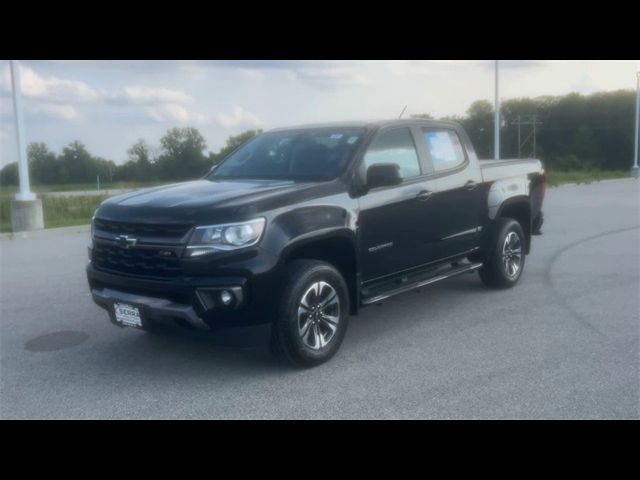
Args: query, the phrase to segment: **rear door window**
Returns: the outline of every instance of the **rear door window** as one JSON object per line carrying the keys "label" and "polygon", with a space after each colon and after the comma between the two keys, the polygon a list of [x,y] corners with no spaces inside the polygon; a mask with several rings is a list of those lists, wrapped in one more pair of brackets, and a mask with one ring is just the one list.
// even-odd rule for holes
{"label": "rear door window", "polygon": [[432,162],[433,167],[436,172],[455,168],[463,164],[466,160],[464,150],[456,132],[451,130],[445,130],[423,129],[423,137]]}

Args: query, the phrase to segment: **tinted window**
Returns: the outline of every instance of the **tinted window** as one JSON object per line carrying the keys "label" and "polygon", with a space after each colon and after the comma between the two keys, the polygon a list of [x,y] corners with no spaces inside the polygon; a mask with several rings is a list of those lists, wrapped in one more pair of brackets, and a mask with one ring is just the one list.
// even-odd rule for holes
{"label": "tinted window", "polygon": [[267,133],[256,137],[242,146],[223,161],[208,177],[213,178],[263,178],[301,180],[329,180],[335,178],[342,173],[360,141],[363,131],[359,128],[320,128],[293,130]]}
{"label": "tinted window", "polygon": [[366,168],[374,164],[383,163],[394,163],[400,166],[400,173],[402,178],[407,178],[416,176],[420,174],[420,169],[417,155],[414,143],[409,128],[400,128],[384,132],[377,137],[372,143],[368,149],[364,157],[364,161]]}
{"label": "tinted window", "polygon": [[423,133],[427,149],[430,154],[433,166],[435,171],[440,171],[454,168],[464,163],[465,159],[464,151],[458,136],[455,132],[448,130],[425,130]]}

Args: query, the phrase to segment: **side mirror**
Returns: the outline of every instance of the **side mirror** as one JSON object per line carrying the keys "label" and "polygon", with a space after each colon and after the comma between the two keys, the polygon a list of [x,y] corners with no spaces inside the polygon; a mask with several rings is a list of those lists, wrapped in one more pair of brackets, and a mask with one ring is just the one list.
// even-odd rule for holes
{"label": "side mirror", "polygon": [[367,172],[367,178],[366,185],[368,189],[383,186],[392,186],[402,183],[402,178],[400,174],[400,168],[398,164],[392,163],[380,163],[378,164],[374,164],[368,167]]}

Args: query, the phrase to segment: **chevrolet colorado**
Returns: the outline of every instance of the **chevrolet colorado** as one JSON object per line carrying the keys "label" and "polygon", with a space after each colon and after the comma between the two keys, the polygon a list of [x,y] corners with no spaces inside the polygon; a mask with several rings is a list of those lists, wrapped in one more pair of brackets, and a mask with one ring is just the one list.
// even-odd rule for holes
{"label": "chevrolet colorado", "polygon": [[108,311],[112,323],[152,331],[157,323],[173,323],[194,329],[271,322],[271,350],[294,365],[310,366],[325,362],[337,351],[345,335],[349,317],[366,305],[463,273],[478,271],[482,281],[491,288],[512,288],[522,275],[533,234],[539,233],[543,221],[542,206],[545,190],[545,174],[540,160],[480,161],[462,126],[452,122],[411,119],[362,123],[337,123],[279,129],[260,134],[234,151],[202,179],[125,194],[105,200],[93,216],[87,275],[93,301]]}

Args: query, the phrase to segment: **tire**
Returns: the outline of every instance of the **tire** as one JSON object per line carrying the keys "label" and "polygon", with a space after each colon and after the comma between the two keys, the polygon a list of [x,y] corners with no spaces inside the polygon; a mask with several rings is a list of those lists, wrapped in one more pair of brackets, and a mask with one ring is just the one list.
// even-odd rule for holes
{"label": "tire", "polygon": [[522,274],[525,264],[525,246],[526,238],[522,227],[518,221],[510,218],[501,218],[497,220],[496,233],[492,248],[488,253],[484,265],[479,271],[480,278],[487,287],[503,289],[515,286]]}
{"label": "tire", "polygon": [[349,314],[349,297],[347,285],[341,274],[332,266],[324,262],[312,260],[294,260],[287,267],[279,308],[272,325],[271,346],[272,353],[284,361],[299,367],[312,367],[328,361],[339,349],[347,330]]}

